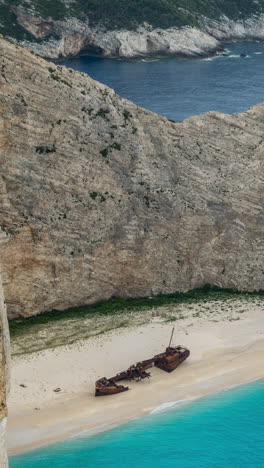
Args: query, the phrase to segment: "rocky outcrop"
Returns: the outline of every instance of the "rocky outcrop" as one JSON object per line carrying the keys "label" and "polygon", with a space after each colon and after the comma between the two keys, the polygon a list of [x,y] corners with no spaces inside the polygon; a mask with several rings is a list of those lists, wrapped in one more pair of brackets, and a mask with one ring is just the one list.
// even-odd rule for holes
{"label": "rocky outcrop", "polygon": [[246,40],[258,40],[262,41],[264,38],[264,15],[262,14],[260,15],[255,15],[246,19],[242,21],[235,21],[225,16],[222,17],[220,21],[211,20],[207,18],[201,18],[201,26],[203,30],[213,37],[219,41]]}
{"label": "rocky outcrop", "polygon": [[[162,29],[154,29],[147,25],[139,27],[136,31],[118,30],[107,30],[101,27],[90,27],[88,23],[81,22],[75,18],[71,18],[66,21],[48,21],[30,16],[23,8],[19,7],[16,12],[19,23],[37,38],[42,39],[41,43],[25,41],[22,44],[42,57],[53,59],[71,56],[84,53],[101,57],[116,58],[127,58],[131,59],[155,56],[172,56],[198,57],[210,55],[221,49],[220,43],[209,34],[193,27]],[[52,38],[45,41],[46,36]]]}
{"label": "rocky outcrop", "polygon": [[32,10],[28,10],[21,6],[13,8],[19,24],[33,36],[34,40],[21,42],[28,48],[43,57],[54,59],[77,55],[81,53],[103,57],[136,59],[135,58],[158,56],[179,57],[199,57],[211,55],[222,49],[221,41],[234,40],[264,40],[264,14],[255,15],[239,21],[238,22],[223,15],[218,21],[204,16],[199,17],[200,28],[188,26],[179,28],[173,27],[168,29],[160,28],[154,28],[147,24],[141,25],[135,31],[108,29],[102,26],[90,26],[89,19],[82,21],[74,17],[63,20],[46,19],[36,16]]}
{"label": "rocky outcrop", "polygon": [[0,245],[0,255],[5,277],[5,292],[9,317],[25,316],[48,310],[93,303],[114,296],[146,296],[188,290],[209,283],[222,287],[250,290],[264,289],[263,278],[263,159],[264,105],[258,105],[241,115],[227,115],[213,112],[178,123],[174,123],[118,97],[112,90],[81,73],[48,63],[22,48],[0,39],[0,109],[1,225],[4,242]]}
{"label": "rocky outcrop", "polygon": [[6,399],[9,386],[9,338],[8,327],[5,303],[4,302],[4,297],[1,278],[0,274],[0,464],[1,468],[7,468],[8,466],[6,447],[6,433],[7,411],[7,404]]}

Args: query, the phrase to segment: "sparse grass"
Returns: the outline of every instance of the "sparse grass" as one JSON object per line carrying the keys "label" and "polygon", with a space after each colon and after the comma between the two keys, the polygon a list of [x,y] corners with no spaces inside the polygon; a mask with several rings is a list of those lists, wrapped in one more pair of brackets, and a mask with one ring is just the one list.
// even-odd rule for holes
{"label": "sparse grass", "polygon": [[256,292],[240,292],[230,289],[222,289],[214,286],[206,285],[202,288],[192,290],[184,293],[180,292],[152,297],[132,298],[112,298],[106,301],[91,305],[70,308],[64,311],[55,310],[27,318],[21,318],[10,321],[10,331],[12,336],[18,335],[22,334],[30,328],[39,325],[66,320],[85,319],[97,317],[113,316],[117,314],[149,310],[168,305],[185,304],[193,304],[198,302],[202,304],[214,301],[232,301],[241,298],[250,300],[255,299],[264,299],[264,291]]}
{"label": "sparse grass", "polygon": [[221,322],[225,321],[236,322],[240,318],[237,313],[241,311],[246,312],[253,307],[262,310],[264,296],[263,292],[255,293],[241,293],[230,290],[222,290],[216,287],[206,286],[204,288],[183,293],[177,293],[153,297],[137,298],[112,298],[107,301],[88,306],[72,308],[65,311],[56,310],[28,318],[17,319],[10,321],[12,355],[23,355],[65,345],[70,345],[79,341],[96,337],[126,327],[134,327],[149,323],[165,324],[171,322],[177,324],[177,328],[187,333],[188,327],[196,321]]}
{"label": "sparse grass", "polygon": [[177,320],[177,317],[176,316],[172,316],[167,318],[163,321],[166,323],[169,322],[173,322]]}
{"label": "sparse grass", "polygon": [[52,69],[50,66],[48,69],[50,73],[50,77],[55,81],[60,82],[68,86],[68,87],[72,87],[71,84],[62,78],[57,74],[55,69]]}

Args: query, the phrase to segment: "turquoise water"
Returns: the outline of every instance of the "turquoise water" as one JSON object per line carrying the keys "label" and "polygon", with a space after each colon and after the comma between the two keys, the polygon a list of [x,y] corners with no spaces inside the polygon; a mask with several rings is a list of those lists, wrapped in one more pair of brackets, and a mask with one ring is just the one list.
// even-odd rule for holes
{"label": "turquoise water", "polygon": [[99,467],[116,468],[255,468],[264,467],[264,380],[252,384],[223,392],[213,396],[194,401],[183,406],[164,412],[156,413],[106,432],[90,437],[84,436],[71,439],[44,449],[33,451],[21,456],[10,458],[10,468],[95,468]]}
{"label": "turquoise water", "polygon": [[[229,113],[236,113],[244,111],[254,104],[264,101],[264,43],[242,43],[226,44],[231,53],[231,57],[220,57],[201,60],[191,60],[163,59],[155,61],[134,62],[84,57],[75,58],[62,62],[67,66],[89,74],[93,78],[102,82],[115,89],[117,93],[141,106],[174,120],[179,121],[190,116],[214,110]],[[245,58],[239,57],[241,53],[245,53],[249,56]]]}

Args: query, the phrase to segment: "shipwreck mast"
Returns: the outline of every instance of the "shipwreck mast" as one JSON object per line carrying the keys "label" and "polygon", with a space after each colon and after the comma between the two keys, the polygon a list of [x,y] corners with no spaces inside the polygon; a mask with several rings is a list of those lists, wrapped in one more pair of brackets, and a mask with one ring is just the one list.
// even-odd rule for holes
{"label": "shipwreck mast", "polygon": [[169,345],[168,347],[172,346],[171,345],[172,340],[174,332],[175,327],[173,327],[171,334]]}

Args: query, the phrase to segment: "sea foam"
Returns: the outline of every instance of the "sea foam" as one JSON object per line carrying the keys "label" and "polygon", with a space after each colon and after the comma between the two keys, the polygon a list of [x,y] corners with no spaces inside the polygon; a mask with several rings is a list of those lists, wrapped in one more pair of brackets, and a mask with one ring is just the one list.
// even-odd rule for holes
{"label": "sea foam", "polygon": [[251,468],[263,467],[264,454],[263,433],[264,405],[264,381],[259,381],[251,384],[202,398],[197,399],[189,404],[190,399],[172,401],[164,403],[154,410],[157,414],[153,414],[113,429],[90,437],[74,438],[52,446],[32,451],[25,454],[10,458],[10,468],[45,468],[49,466],[53,468],[89,468],[105,466],[109,468],[173,468],[177,467],[186,468],[229,468],[233,467],[246,468]]}
{"label": "sea foam", "polygon": [[167,410],[167,409],[181,405],[188,404],[186,403],[190,402],[196,398],[190,398],[188,399],[183,399],[174,401],[166,402],[162,404],[158,407],[151,411],[150,415],[151,414],[159,413]]}

